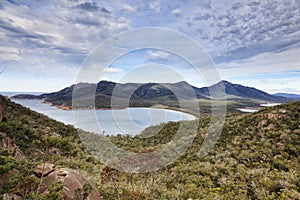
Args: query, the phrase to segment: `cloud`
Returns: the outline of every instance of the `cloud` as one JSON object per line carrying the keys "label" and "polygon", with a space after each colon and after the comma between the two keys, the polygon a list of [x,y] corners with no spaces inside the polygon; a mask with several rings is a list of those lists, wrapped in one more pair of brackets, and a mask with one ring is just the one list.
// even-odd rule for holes
{"label": "cloud", "polygon": [[160,2],[156,0],[157,1],[153,1],[149,4],[149,8],[155,11],[156,12],[160,12],[161,10]]}
{"label": "cloud", "polygon": [[155,60],[168,59],[170,56],[170,54],[164,51],[158,50],[152,50],[148,51],[148,54],[151,60]]}
{"label": "cloud", "polygon": [[[300,73],[299,69],[300,65],[299,61],[300,49],[296,50],[293,49],[282,52],[275,53],[271,52],[258,55],[251,58],[238,61],[233,61],[228,63],[224,63],[217,65],[219,73],[220,73],[223,79],[228,80],[245,85],[251,86],[271,93],[276,92],[290,92],[299,93],[297,91],[299,87],[300,81],[299,77]],[[286,90],[287,87],[290,90]]]}
{"label": "cloud", "polygon": [[[130,21],[122,17],[116,17],[104,11],[101,6],[95,3],[80,2],[80,3],[69,2],[69,4],[63,1],[56,1],[54,6],[49,2],[44,5],[46,9],[42,12],[35,10],[36,4],[29,4],[32,2],[26,1],[19,4],[15,3],[13,4],[5,1],[0,9],[0,28],[1,46],[3,47],[1,57],[0,64],[5,62],[5,65],[16,65],[15,61],[19,60],[24,66],[32,64],[32,60],[36,61],[34,67],[39,67],[39,65],[45,65],[49,64],[49,67],[54,67],[53,63],[72,64],[78,67],[89,51],[93,48],[102,40],[110,35],[129,28],[130,26]],[[45,57],[50,60],[45,62]],[[41,4],[40,10],[44,9]],[[11,52],[12,49],[18,49],[13,51]]]}
{"label": "cloud", "polygon": [[[62,86],[70,85],[74,83],[81,64],[90,51],[98,44],[109,36],[118,32],[126,30],[130,27],[130,20],[123,17],[116,16],[108,12],[99,4],[82,0],[78,1],[60,0],[49,1],[45,2],[24,0],[25,1],[17,1],[13,3],[6,1],[1,2],[0,13],[0,44],[0,68],[7,67],[5,75],[6,79],[11,79],[2,89],[7,90],[28,90],[31,85],[34,91],[36,81],[42,78],[48,83],[43,85],[48,92],[50,87],[61,89],[57,83],[69,83]],[[17,85],[18,80],[25,80],[29,82],[25,85]],[[15,80],[15,86],[8,84],[13,82]],[[108,73],[117,73],[117,71],[111,71]]]}
{"label": "cloud", "polygon": [[294,50],[287,50],[289,51],[275,53],[271,52],[258,55],[251,58],[238,61],[233,61],[228,63],[224,63],[217,65],[223,75],[229,78],[235,77],[252,76],[257,76],[257,74],[266,73],[282,73],[288,71],[292,71],[299,70],[300,63],[299,62],[300,49]]}
{"label": "cloud", "polygon": [[123,17],[121,17],[117,19],[116,20],[109,23],[108,24],[108,30],[112,32],[114,32],[120,30],[124,30],[128,29],[129,25],[130,25],[130,21]]}
{"label": "cloud", "polygon": [[126,4],[122,4],[121,9],[123,11],[131,12],[135,12],[137,10],[135,8],[130,5]]}
{"label": "cloud", "polygon": [[[126,0],[126,4],[133,5],[138,12],[124,13],[120,11],[114,12],[118,15],[123,16],[130,20],[133,27],[139,27],[151,26],[168,28],[182,32],[199,42],[208,52],[217,63],[228,62],[233,60],[246,59],[265,52],[274,51],[282,51],[293,48],[300,48],[297,40],[300,36],[300,14],[299,10],[300,6],[298,0],[291,0],[288,4],[282,1],[271,2],[265,0],[261,1],[251,0],[247,1],[239,0],[226,0],[222,1],[214,0],[195,1],[191,0],[184,1],[171,1],[159,0],[151,1],[147,4],[141,2],[137,0]],[[181,16],[184,12],[184,17]]]}
{"label": "cloud", "polygon": [[119,68],[112,68],[108,67],[104,69],[104,72],[109,73],[123,73],[123,69]]}
{"label": "cloud", "polygon": [[254,1],[226,1],[222,2],[210,1],[210,8],[200,7],[194,11],[193,9],[189,11],[190,15],[185,23],[186,28],[181,29],[190,34],[194,31],[195,35],[191,35],[199,40],[202,45],[208,49],[210,54],[212,55],[216,62],[221,62],[248,58],[266,52],[274,51],[274,52],[291,48],[299,47],[300,29],[299,21],[300,23],[299,1],[294,0],[289,4],[278,2],[262,1],[258,2]]}
{"label": "cloud", "polygon": [[182,15],[182,11],[181,10],[177,8],[177,9],[172,10],[172,14],[176,16],[178,16]]}
{"label": "cloud", "polygon": [[19,49],[17,48],[11,47],[5,46],[7,47],[1,46],[0,47],[0,60],[6,60],[10,61],[8,60],[16,61],[21,60],[21,53]]}
{"label": "cloud", "polygon": [[[81,3],[76,6],[66,6],[63,4],[56,4],[55,8],[50,7],[43,14],[34,11],[31,7],[14,5],[7,3],[4,4],[4,9],[0,11],[2,17],[0,26],[3,30],[4,28],[6,40],[13,42],[15,38],[20,43],[24,37],[25,38],[35,39],[49,49],[55,46],[59,46],[62,48],[69,48],[86,50],[86,51],[93,47],[94,43],[99,43],[105,36],[127,29],[130,25],[130,21],[122,17],[116,17],[104,11],[100,6],[93,3]],[[98,8],[98,12],[90,12],[92,8]],[[78,10],[78,5],[82,9]],[[21,46],[23,44],[17,44]]]}
{"label": "cloud", "polygon": [[81,3],[77,5],[76,4],[76,8],[89,11],[98,11],[99,9],[98,5],[96,3],[84,2],[85,3]]}

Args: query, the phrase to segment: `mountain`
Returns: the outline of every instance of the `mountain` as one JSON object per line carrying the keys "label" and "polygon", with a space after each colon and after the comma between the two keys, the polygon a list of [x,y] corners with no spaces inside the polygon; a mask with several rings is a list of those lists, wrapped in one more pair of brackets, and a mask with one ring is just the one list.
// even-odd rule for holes
{"label": "mountain", "polygon": [[298,94],[284,93],[277,93],[273,95],[287,98],[291,99],[300,100],[300,95]]}
{"label": "mountain", "polygon": [[234,84],[227,81],[222,81],[218,83],[209,87],[200,88],[202,94],[209,95],[209,89],[214,90],[212,89],[223,87],[224,84],[224,89],[226,94],[229,95],[237,97],[247,98],[260,100],[264,101],[277,102],[286,102],[287,100],[286,98],[282,97],[275,96],[262,91],[252,87],[249,87],[237,84]]}
{"label": "mountain", "polygon": [[[111,101],[112,95],[120,108],[127,107],[128,99],[130,99],[129,104],[130,107],[141,107],[139,106],[147,107],[159,104],[172,107],[179,107],[178,97],[182,101],[193,101],[199,99],[210,101],[210,96],[209,91],[223,87],[223,86],[229,100],[245,100],[249,102],[255,102],[258,106],[258,101],[271,102],[287,102],[288,98],[272,95],[254,88],[243,86],[238,84],[234,84],[227,81],[222,81],[209,87],[198,88],[191,85],[184,81],[176,83],[127,83],[123,84],[106,81],[101,81],[97,84],[83,83],[76,84],[57,92],[39,95],[18,95],[11,97],[14,98],[43,99],[47,102],[57,106],[61,106],[72,107],[72,92],[75,87],[77,92],[75,98],[81,101],[83,103],[79,107],[84,108],[89,105],[89,99],[94,95],[94,91],[96,91],[95,96],[95,104],[96,108],[111,108]],[[120,92],[114,93],[114,89]],[[192,90],[195,94],[190,94]]]}
{"label": "mountain", "polygon": [[[135,199],[139,200],[160,199],[299,199],[300,193],[300,167],[299,163],[300,149],[300,101],[262,109],[256,113],[246,114],[235,113],[227,115],[221,136],[211,152],[204,158],[199,159],[199,151],[206,135],[210,121],[210,116],[201,116],[197,121],[173,122],[148,128],[142,132],[140,136],[134,137],[121,135],[115,136],[103,136],[81,131],[51,119],[41,114],[32,111],[1,96],[0,97],[0,107],[4,109],[0,113],[3,117],[0,123],[0,199],[96,199]],[[98,148],[105,148],[100,142],[100,138],[105,137],[119,148],[129,152],[141,153],[143,158],[145,153],[153,153],[153,160],[145,160],[145,164],[155,161],[158,165],[155,152],[164,148],[166,144],[179,144],[186,139],[176,133],[179,128],[183,131],[188,133],[196,125],[200,126],[189,148],[179,158],[165,167],[154,172],[142,173],[130,173],[122,172],[104,165],[98,158],[91,155],[87,149],[96,152]],[[125,159],[124,162],[131,163],[135,160]],[[107,150],[109,156],[112,152],[111,148]],[[172,154],[177,152],[167,151]]]}

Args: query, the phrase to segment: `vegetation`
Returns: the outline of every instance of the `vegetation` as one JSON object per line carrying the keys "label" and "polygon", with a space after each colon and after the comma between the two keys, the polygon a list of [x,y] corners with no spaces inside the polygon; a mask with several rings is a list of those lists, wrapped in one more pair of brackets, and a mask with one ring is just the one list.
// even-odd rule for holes
{"label": "vegetation", "polygon": [[[5,150],[0,150],[0,194],[9,193],[18,193],[25,199],[60,199],[61,185],[53,185],[50,189],[47,197],[36,192],[39,182],[38,178],[32,176],[34,168],[45,161],[51,162],[60,167],[67,167],[77,170],[86,175],[97,187],[103,199],[231,199],[300,199],[300,165],[299,161],[300,151],[300,102],[291,103],[261,110],[255,113],[249,114],[232,113],[227,116],[222,134],[213,151],[200,160],[198,154],[210,121],[210,116],[205,116],[191,122],[183,122],[184,130],[188,131],[195,123],[199,123],[199,130],[188,150],[175,161],[166,167],[154,172],[132,174],[118,171],[102,164],[88,152],[79,138],[83,137],[91,144],[85,144],[87,148],[93,147],[95,152],[100,146],[96,144],[100,137],[105,137],[119,147],[132,152],[150,152],[160,149],[174,137],[179,127],[179,123],[172,122],[158,126],[148,128],[141,133],[140,137],[119,136],[102,136],[77,130],[73,126],[68,126],[25,108],[1,97],[4,110],[4,119],[0,124],[0,131],[5,133],[13,139],[27,158],[26,160],[18,160]],[[84,199],[89,191],[91,186],[87,185],[82,189],[77,191],[78,199]],[[57,149],[59,153],[54,154],[52,148]],[[158,129],[159,133],[155,134]]]}

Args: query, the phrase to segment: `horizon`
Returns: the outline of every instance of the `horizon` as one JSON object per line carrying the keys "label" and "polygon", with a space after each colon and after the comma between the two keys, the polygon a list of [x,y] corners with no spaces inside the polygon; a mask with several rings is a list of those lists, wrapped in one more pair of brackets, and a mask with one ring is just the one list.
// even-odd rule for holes
{"label": "horizon", "polygon": [[[131,30],[153,27],[171,30],[190,38],[204,50],[199,59],[206,55],[218,72],[220,79],[246,86],[253,87],[271,94],[281,93],[300,94],[300,62],[299,58],[300,50],[300,27],[298,26],[300,18],[300,6],[298,0],[292,0],[287,4],[283,2],[277,2],[273,4],[265,0],[258,2],[252,0],[245,2],[241,0],[235,1],[226,0],[222,1],[210,0],[197,2],[192,0],[184,1],[179,0],[173,1],[155,0],[147,2],[142,2],[134,0],[115,1],[87,0],[73,1],[69,0],[42,2],[35,0],[16,1],[5,0],[0,3],[0,13],[1,17],[0,26],[1,31],[0,64],[0,82],[0,91],[14,92],[55,92],[76,83],[80,70],[83,66],[86,59],[95,49],[98,45],[110,38],[118,38],[118,34]],[[190,61],[178,54],[167,49],[151,48],[131,49],[108,64],[104,66],[104,61],[92,63],[94,67],[103,68],[103,75],[98,71],[100,78],[115,82],[138,82],[144,80],[154,82],[164,80],[168,83],[183,80],[196,87],[203,87],[205,80],[197,71]],[[176,46],[182,46],[182,40],[167,38]],[[126,39],[129,45],[143,37],[139,36]],[[196,57],[199,53],[186,48],[186,53]],[[198,67],[204,70],[211,65],[203,63]],[[163,37],[158,43],[165,45],[168,41]],[[129,48],[125,44],[117,48]],[[112,49],[107,49],[110,54]]]}

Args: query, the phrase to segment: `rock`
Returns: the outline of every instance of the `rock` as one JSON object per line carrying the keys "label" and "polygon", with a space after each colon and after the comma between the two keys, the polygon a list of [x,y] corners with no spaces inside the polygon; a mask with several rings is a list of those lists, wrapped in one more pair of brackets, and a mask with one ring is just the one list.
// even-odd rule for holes
{"label": "rock", "polygon": [[279,119],[279,115],[277,114],[271,113],[267,113],[268,120],[269,119],[274,120],[278,120]]}
{"label": "rock", "polygon": [[22,200],[22,197],[17,195],[18,194],[11,194],[5,193],[3,196],[3,200]]}
{"label": "rock", "polygon": [[280,112],[284,114],[287,113],[287,110],[285,109],[279,109],[279,113]]}
{"label": "rock", "polygon": [[43,176],[43,177],[48,175],[52,172],[54,171],[55,165],[51,163],[45,162],[47,163],[43,163],[39,165],[38,165],[34,171],[35,176],[37,176],[39,178]]}
{"label": "rock", "polygon": [[84,191],[88,194],[86,198],[84,199],[89,200],[97,200],[101,199],[100,195],[96,187],[91,184],[83,175],[76,171],[68,168],[64,168],[62,169],[56,170],[43,178],[42,184],[40,188],[39,192],[45,195],[49,194],[48,188],[55,183],[59,183],[59,182],[63,184],[62,194],[64,200],[83,199]]}
{"label": "rock", "polygon": [[20,160],[26,160],[26,157],[16,144],[6,133],[0,132],[0,148],[7,150],[9,153],[15,157]]}
{"label": "rock", "polygon": [[263,120],[258,123],[258,127],[260,128],[266,125],[267,125],[267,120]]}

